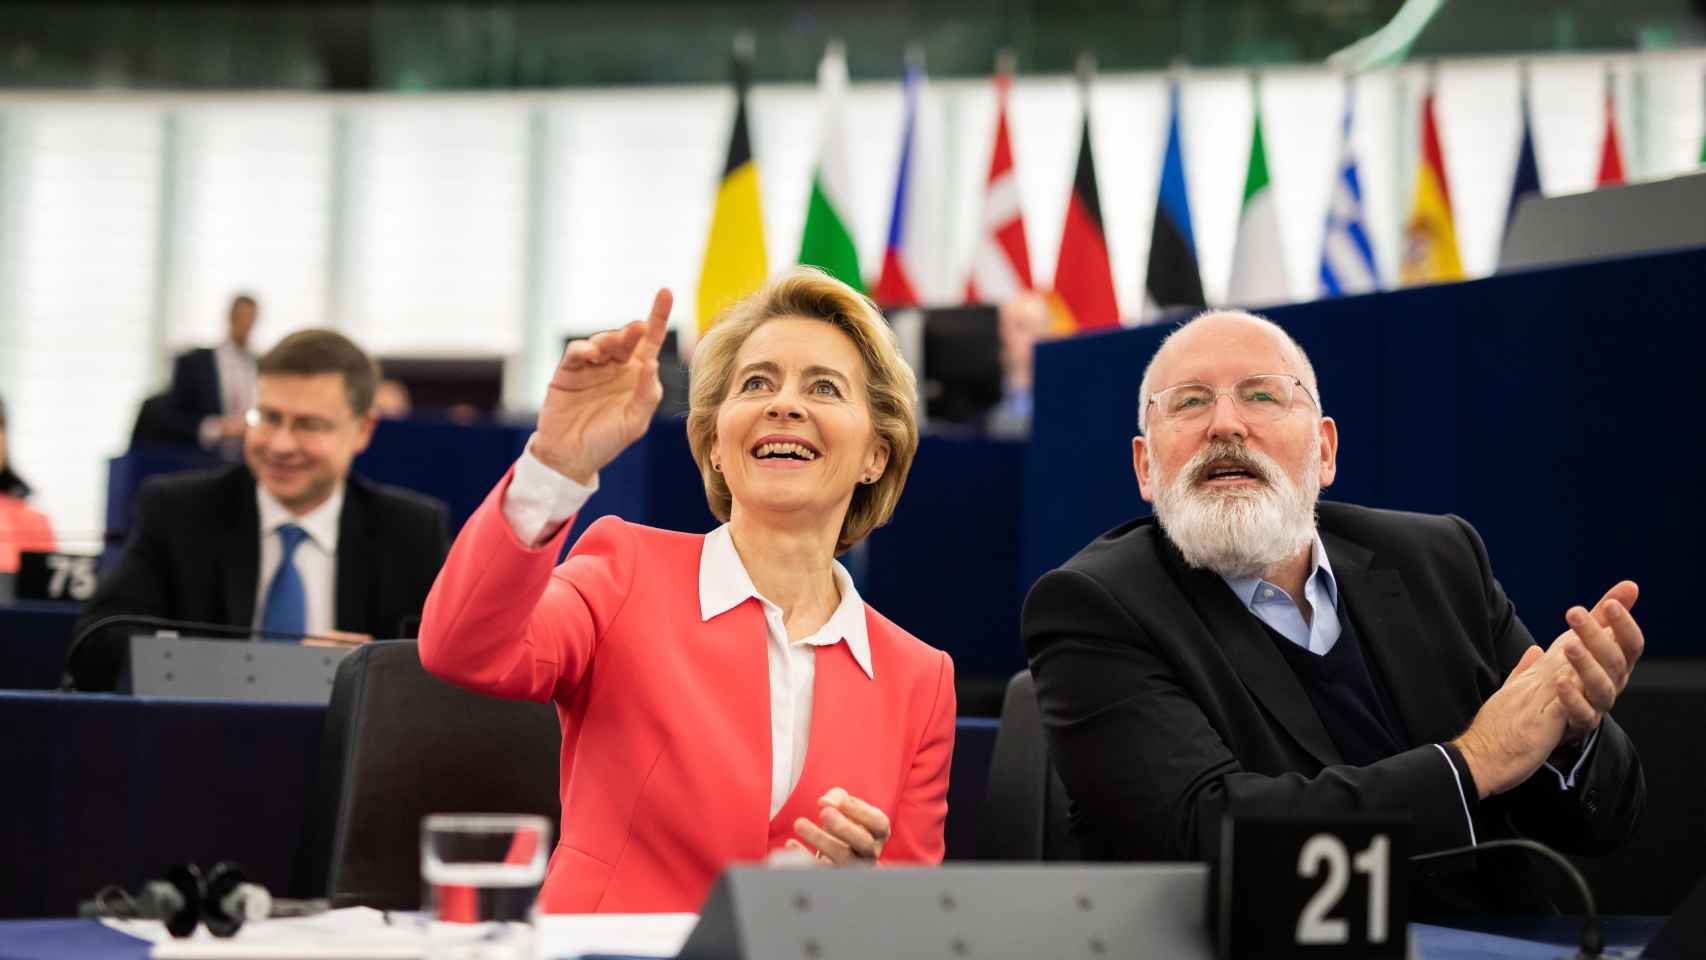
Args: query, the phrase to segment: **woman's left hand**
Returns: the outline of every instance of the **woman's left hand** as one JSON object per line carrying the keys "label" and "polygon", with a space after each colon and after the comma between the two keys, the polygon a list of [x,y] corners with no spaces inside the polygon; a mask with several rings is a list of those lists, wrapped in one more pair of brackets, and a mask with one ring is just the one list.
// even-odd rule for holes
{"label": "woman's left hand", "polygon": [[813,854],[818,862],[834,866],[875,865],[890,834],[890,818],[881,810],[836,786],[820,798],[819,823],[804,817],[797,818],[794,825],[798,839],[789,839],[784,846]]}

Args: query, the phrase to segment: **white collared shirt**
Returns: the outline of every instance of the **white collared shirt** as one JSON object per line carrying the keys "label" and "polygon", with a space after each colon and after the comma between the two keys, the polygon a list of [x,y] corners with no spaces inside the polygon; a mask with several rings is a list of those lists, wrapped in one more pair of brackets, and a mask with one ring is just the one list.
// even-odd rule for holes
{"label": "white collared shirt", "polygon": [[241,415],[254,405],[256,398],[256,360],[253,354],[228,339],[220,344],[215,350],[216,369],[223,413],[227,415]]}
{"label": "white collared shirt", "polygon": [[[874,679],[864,604],[845,568],[837,562],[831,570],[841,598],[836,608],[818,632],[790,642],[780,607],[758,593],[734,545],[727,523],[707,535],[701,552],[698,588],[702,621],[707,622],[756,597],[765,616],[771,711],[772,769],[769,816],[776,817],[799,782],[805,761],[812,718],[816,648],[845,641],[854,659],[868,678]],[[546,542],[585,503],[597,486],[584,486],[542,464],[526,450],[518,461],[501,509],[519,542],[536,547]]]}
{"label": "white collared shirt", "polygon": [[282,558],[282,542],[277,530],[286,523],[294,523],[308,534],[294,551],[293,562],[303,583],[306,603],[305,631],[311,634],[319,634],[336,628],[336,562],[341,511],[344,500],[344,485],[340,483],[332,495],[325,502],[302,516],[295,516],[257,481],[256,496],[260,519],[260,560],[252,626],[259,627],[264,617],[267,592]]}

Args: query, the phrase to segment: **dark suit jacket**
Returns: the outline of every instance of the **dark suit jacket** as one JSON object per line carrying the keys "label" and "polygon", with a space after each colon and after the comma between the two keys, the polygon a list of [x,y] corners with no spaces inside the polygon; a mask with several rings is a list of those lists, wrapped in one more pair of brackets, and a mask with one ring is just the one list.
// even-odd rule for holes
{"label": "dark suit jacket", "polygon": [[[243,626],[253,623],[259,574],[260,526],[254,479],[246,465],[149,478],[137,494],[131,535],[115,568],[105,574],[76,627],[76,633],[103,617],[124,613]],[[417,619],[448,548],[446,511],[442,504],[418,494],[375,484],[352,474],[347,480],[340,518],[336,573],[335,628],[387,638],[397,637],[405,620]],[[111,690],[123,663],[128,638],[137,629],[119,627],[101,631],[83,644],[68,667],[81,690]]]}
{"label": "dark suit jacket", "polygon": [[205,417],[221,415],[224,411],[215,350],[211,348],[194,348],[175,357],[170,392],[173,406],[180,415],[197,423]]}
{"label": "dark suit jacket", "polygon": [[[1216,573],[1189,567],[1152,517],[1111,530],[1036,584],[1024,605],[1023,626],[1046,734],[1072,803],[1073,828],[1087,855],[1102,860],[1214,859],[1225,812],[1404,812],[1412,818],[1415,853],[1467,845],[1470,839],[1453,768],[1435,746],[1461,734],[1533,640],[1491,572],[1484,545],[1461,518],[1405,514],[1327,502],[1319,505],[1319,530],[1350,617],[1410,736],[1409,749],[1365,767],[1347,766],[1272,638]],[[1569,852],[1605,853],[1629,837],[1645,800],[1644,782],[1634,747],[1608,716],[1575,788],[1565,791],[1545,767],[1512,792],[1480,802],[1465,783],[1478,841],[1523,834]],[[1488,857],[1465,882],[1477,907],[1491,910],[1483,888],[1510,887],[1509,862]],[[1512,910],[1533,908],[1533,899],[1506,901]]]}
{"label": "dark suit jacket", "polygon": [[174,359],[172,378],[166,390],[146,398],[138,412],[130,442],[131,449],[170,446],[200,447],[200,426],[205,417],[222,415],[223,407],[215,350],[208,348],[196,348],[180,354]]}

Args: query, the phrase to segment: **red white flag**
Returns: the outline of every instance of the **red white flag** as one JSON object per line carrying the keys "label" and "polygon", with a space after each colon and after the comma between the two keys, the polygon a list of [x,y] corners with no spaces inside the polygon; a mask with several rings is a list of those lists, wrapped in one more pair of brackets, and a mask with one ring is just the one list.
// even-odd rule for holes
{"label": "red white flag", "polygon": [[1608,68],[1606,79],[1606,89],[1604,99],[1605,130],[1602,141],[1600,166],[1596,186],[1603,187],[1623,184],[1625,180],[1615,114],[1614,77]]}
{"label": "red white flag", "polygon": [[995,79],[997,107],[997,124],[981,219],[981,232],[966,286],[966,303],[1002,303],[1033,287],[1016,173],[1013,163],[1007,116],[1007,105],[1012,76],[1004,70],[998,70]]}

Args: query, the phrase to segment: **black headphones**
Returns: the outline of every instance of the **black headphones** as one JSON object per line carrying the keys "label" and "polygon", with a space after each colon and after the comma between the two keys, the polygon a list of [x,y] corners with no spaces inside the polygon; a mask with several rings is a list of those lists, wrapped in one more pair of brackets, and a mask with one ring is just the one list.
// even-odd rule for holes
{"label": "black headphones", "polygon": [[241,867],[231,862],[219,862],[204,876],[195,864],[173,866],[162,879],[147,881],[135,898],[118,886],[105,887],[79,911],[85,916],[131,919],[159,919],[174,938],[188,938],[202,922],[214,937],[228,938],[235,935],[247,921],[264,919],[271,913],[272,899],[265,887],[249,882]]}

